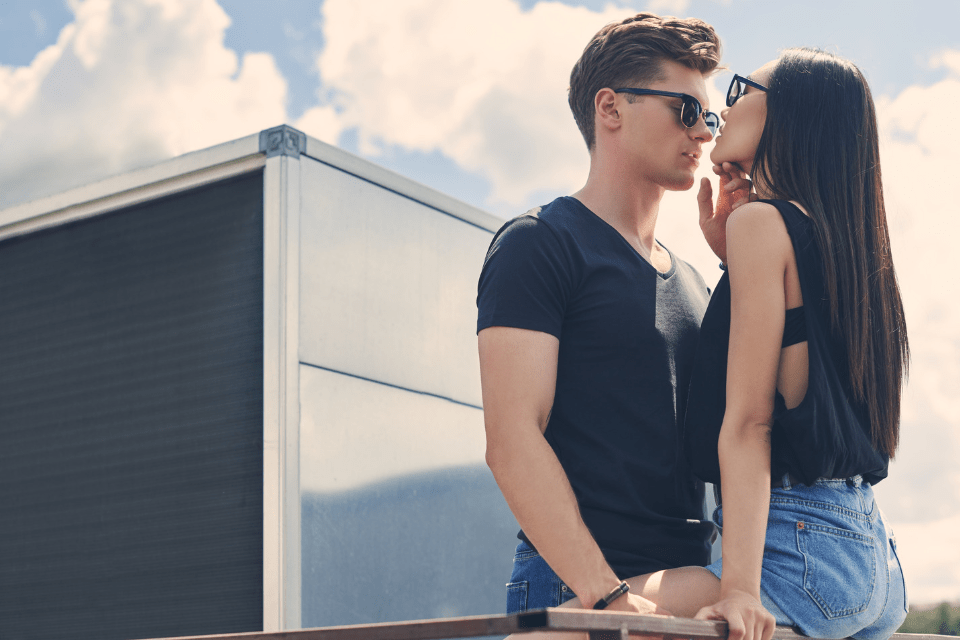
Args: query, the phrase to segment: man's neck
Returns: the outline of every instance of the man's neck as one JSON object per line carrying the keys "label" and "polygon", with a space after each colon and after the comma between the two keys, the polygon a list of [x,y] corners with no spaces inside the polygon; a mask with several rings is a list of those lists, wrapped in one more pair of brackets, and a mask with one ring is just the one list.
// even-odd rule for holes
{"label": "man's neck", "polygon": [[660,203],[665,190],[660,186],[649,182],[644,184],[619,172],[592,167],[586,185],[572,196],[619,232],[643,257],[650,261],[657,248],[655,237],[655,229]]}

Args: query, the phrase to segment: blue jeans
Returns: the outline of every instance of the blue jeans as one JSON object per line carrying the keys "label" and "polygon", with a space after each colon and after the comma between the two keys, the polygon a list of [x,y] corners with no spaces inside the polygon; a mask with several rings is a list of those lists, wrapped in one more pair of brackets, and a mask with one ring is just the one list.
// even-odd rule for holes
{"label": "blue jeans", "polygon": [[576,596],[563,582],[549,566],[537,551],[522,540],[517,547],[510,581],[507,585],[507,601],[506,612],[510,614],[531,610],[557,606]]}
{"label": "blue jeans", "polygon": [[[898,629],[906,616],[907,598],[903,576],[892,531],[886,526],[869,484],[858,476],[845,480],[818,480],[813,486],[793,485],[784,477],[783,487],[772,489],[761,577],[762,603],[775,615],[778,624],[796,626],[805,635],[821,638],[854,638],[858,640],[885,640]],[[722,558],[706,568],[718,577],[722,574]],[[714,512],[714,522],[722,528],[722,505]]]}

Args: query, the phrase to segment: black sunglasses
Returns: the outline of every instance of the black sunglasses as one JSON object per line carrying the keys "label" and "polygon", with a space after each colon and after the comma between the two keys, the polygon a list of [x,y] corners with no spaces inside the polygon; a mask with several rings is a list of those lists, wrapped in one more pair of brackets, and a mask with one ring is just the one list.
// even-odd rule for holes
{"label": "black sunglasses", "polygon": [[743,96],[748,85],[767,93],[768,89],[762,85],[742,76],[735,74],[728,89],[726,100],[726,107],[732,107],[737,100]]}
{"label": "black sunglasses", "polygon": [[702,114],[705,123],[711,134],[714,135],[719,125],[719,117],[715,113],[704,110],[698,100],[689,94],[648,89],[628,88],[613,89],[617,93],[627,93],[637,95],[654,95],[682,98],[682,105],[680,113],[680,122],[687,128],[694,127]]}

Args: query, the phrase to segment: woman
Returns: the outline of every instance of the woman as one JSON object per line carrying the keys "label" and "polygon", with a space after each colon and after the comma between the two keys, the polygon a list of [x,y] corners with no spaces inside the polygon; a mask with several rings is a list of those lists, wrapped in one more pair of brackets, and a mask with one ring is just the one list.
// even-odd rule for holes
{"label": "woman", "polygon": [[807,636],[883,640],[896,631],[906,614],[906,593],[893,539],[874,501],[871,486],[885,477],[898,440],[901,383],[907,369],[908,349],[902,305],[891,259],[880,177],[877,128],[872,96],[860,71],[852,63],[822,51],[794,48],[745,78],[734,76],[722,116],[724,123],[711,156],[726,194],[752,185],[757,193],[739,201],[732,214],[722,202],[714,213],[708,180],[700,187],[701,225],[728,270],[717,286],[704,319],[686,419],[687,451],[695,474],[722,487],[722,503],[713,516],[723,533],[723,559],[706,568],[688,567],[627,579],[631,589],[675,615],[728,620],[731,639],[769,640],[776,624],[795,626]]}
{"label": "woman", "polygon": [[[795,624],[806,635],[825,637],[885,638],[897,630],[906,613],[906,595],[893,541],[874,500],[871,485],[885,478],[898,441],[901,384],[909,358],[902,304],[891,259],[880,176],[877,127],[873,100],[861,72],[850,62],[821,51],[794,48],[745,79],[736,75],[728,92],[723,129],[710,158],[735,177],[728,188],[739,188],[738,169],[750,175],[759,200],[742,206],[726,220],[727,275],[722,278],[703,323],[686,422],[688,452],[697,475],[721,485],[723,502],[714,518],[723,528],[724,560],[707,568],[720,579],[720,602],[702,611],[700,616],[732,618],[762,602],[780,624]],[[705,226],[722,222],[705,211]],[[725,372],[727,389],[718,388]]]}

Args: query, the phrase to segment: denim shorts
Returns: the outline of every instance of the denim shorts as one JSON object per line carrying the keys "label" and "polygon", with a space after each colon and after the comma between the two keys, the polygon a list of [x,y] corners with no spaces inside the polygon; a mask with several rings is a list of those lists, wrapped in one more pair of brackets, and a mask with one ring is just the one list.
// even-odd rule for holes
{"label": "denim shorts", "polygon": [[[869,484],[857,476],[846,480],[820,479],[813,486],[791,485],[787,476],[781,488],[772,489],[761,577],[761,602],[777,619],[777,624],[793,626],[805,635],[820,638],[854,638],[858,640],[885,640],[899,628],[907,613],[907,596],[893,532],[886,526]],[[706,568],[719,578],[722,572],[722,558]],[[722,529],[722,505],[714,513],[714,522]]]}
{"label": "denim shorts", "polygon": [[507,601],[506,612],[510,614],[531,610],[557,606],[575,597],[574,593],[567,587],[535,549],[522,540],[516,550],[510,582],[506,585],[507,591]]}

